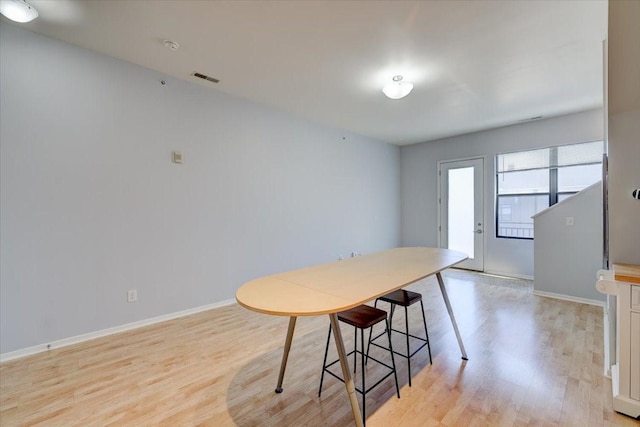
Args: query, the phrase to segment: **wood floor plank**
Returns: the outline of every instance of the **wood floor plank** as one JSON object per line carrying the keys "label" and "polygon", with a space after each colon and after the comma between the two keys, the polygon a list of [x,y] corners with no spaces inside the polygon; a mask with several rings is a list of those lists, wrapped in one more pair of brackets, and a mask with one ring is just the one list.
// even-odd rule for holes
{"label": "wood floor plank", "polygon": [[[254,313],[232,305],[0,364],[0,426],[13,426],[348,426],[352,425],[352,414],[343,384],[326,376],[321,399],[317,395],[328,322],[327,316],[298,319],[282,394],[274,393],[288,319]],[[426,349],[412,358],[412,387],[408,387],[406,359],[396,358],[401,397],[397,398],[391,377],[367,395],[367,425],[376,426],[637,426],[638,421],[612,411],[610,380],[603,377],[603,314],[601,308],[535,296],[528,281],[503,279],[450,269],[443,275],[470,360],[464,362],[436,282],[431,278],[413,285],[411,289],[423,294],[434,362],[430,365]],[[421,318],[412,306],[409,313],[411,329],[421,330]],[[343,327],[346,349],[353,348],[353,329]],[[396,311],[394,326],[404,326],[404,310]],[[371,379],[384,372],[373,364],[366,369]],[[402,337],[394,336],[394,348],[405,350]],[[337,357],[332,341],[329,358]],[[360,366],[354,381],[359,382]]]}

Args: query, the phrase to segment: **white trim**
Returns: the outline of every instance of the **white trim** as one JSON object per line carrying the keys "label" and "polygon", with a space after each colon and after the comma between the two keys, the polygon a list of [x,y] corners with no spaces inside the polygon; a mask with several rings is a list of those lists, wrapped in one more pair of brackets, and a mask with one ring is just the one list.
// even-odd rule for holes
{"label": "white trim", "polygon": [[[481,182],[483,205],[482,220],[483,226],[482,247],[483,255],[482,270],[484,273],[486,264],[487,244],[486,230],[487,228],[487,221],[486,180],[487,168],[486,168],[488,157],[487,155],[480,155],[476,156],[454,159],[437,161],[437,175],[436,177],[437,187],[437,242],[438,248],[442,248],[442,217],[441,213],[442,207],[442,200],[441,181],[442,177],[441,172],[444,164],[480,160],[482,161],[482,184]],[[479,270],[470,270],[474,272]]]}
{"label": "white trim", "polygon": [[475,156],[459,158],[452,159],[442,160],[437,161],[438,166],[439,165],[443,163],[451,163],[468,161],[472,160],[481,159],[485,160],[487,159],[487,155],[479,155]]}
{"label": "white trim", "polygon": [[612,405],[614,410],[622,413],[634,418],[640,417],[640,401],[630,398],[620,393],[619,386],[619,367],[617,364],[611,366],[612,372],[612,396],[613,394]]}
{"label": "white trim", "polygon": [[600,180],[584,188],[576,193],[570,195],[566,199],[559,201],[553,205],[548,207],[530,217],[534,219],[539,216],[556,208],[557,206],[564,205],[564,202],[572,198],[582,191],[585,191],[602,184],[602,180]]}
{"label": "white trim", "polygon": [[534,280],[534,276],[525,275],[514,273],[509,272],[509,273],[494,271],[490,270],[486,270],[484,273],[488,275],[490,275],[507,278],[511,278],[529,280]]}
{"label": "white trim", "polygon": [[612,373],[611,373],[610,350],[610,341],[609,333],[610,335],[609,326],[609,313],[607,303],[603,307],[603,311],[604,317],[603,321],[604,329],[603,327],[604,337],[604,371],[603,373],[606,378],[611,378]]}
{"label": "white trim", "polygon": [[[441,177],[442,165],[445,163],[451,163],[476,160],[479,159],[483,159],[483,196],[486,200],[486,197],[484,185],[486,170],[484,170],[484,164],[486,163],[487,155],[476,156],[446,160],[437,160],[437,167],[436,179],[437,183],[437,207],[438,205],[437,214],[437,242],[438,248],[442,248],[441,237],[441,200],[442,196],[441,191]],[[483,218],[484,223],[486,226],[486,203],[484,207]],[[483,238],[485,247],[482,249],[486,252],[486,238]]]}
{"label": "white trim", "polygon": [[605,307],[605,302],[603,301],[589,299],[571,296],[567,295],[541,291],[533,290],[533,294],[539,296],[546,297],[563,300],[585,304],[596,306]]}
{"label": "white trim", "polygon": [[0,354],[0,363],[36,354],[50,350],[84,342],[98,338],[123,332],[178,318],[201,312],[234,304],[236,299],[230,299],[181,311],[167,314],[97,331],[71,337],[10,352]]}

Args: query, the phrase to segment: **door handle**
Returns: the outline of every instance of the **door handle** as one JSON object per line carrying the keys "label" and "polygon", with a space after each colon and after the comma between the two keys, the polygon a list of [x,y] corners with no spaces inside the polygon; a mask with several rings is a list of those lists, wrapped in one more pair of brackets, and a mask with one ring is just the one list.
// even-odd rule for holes
{"label": "door handle", "polygon": [[475,233],[478,234],[482,234],[483,232],[483,230],[482,229],[479,229],[475,230]]}

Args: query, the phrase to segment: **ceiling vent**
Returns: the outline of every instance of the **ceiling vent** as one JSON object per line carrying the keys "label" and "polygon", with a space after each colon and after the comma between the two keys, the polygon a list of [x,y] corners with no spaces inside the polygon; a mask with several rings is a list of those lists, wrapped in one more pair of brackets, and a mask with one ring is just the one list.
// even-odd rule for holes
{"label": "ceiling vent", "polygon": [[537,116],[524,119],[518,121],[521,122],[525,122],[539,120],[543,118],[543,116],[541,115],[539,116]]}
{"label": "ceiling vent", "polygon": [[193,75],[194,76],[199,78],[205,80],[215,83],[219,83],[219,79],[214,78],[197,72],[194,72]]}

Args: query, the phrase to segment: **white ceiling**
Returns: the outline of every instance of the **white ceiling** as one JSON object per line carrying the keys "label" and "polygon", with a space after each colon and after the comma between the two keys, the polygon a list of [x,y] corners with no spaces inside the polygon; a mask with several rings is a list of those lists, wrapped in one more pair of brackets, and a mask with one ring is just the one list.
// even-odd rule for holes
{"label": "white ceiling", "polygon": [[[415,143],[520,122],[536,116],[549,117],[602,106],[602,40],[607,37],[607,1],[214,1],[164,0],[130,1],[29,0],[40,12],[40,18],[22,27],[186,80],[320,122],[400,145]],[[412,94],[401,100],[388,100],[380,91],[384,83],[398,73],[415,84]],[[192,76],[195,71],[220,79],[218,84],[202,81]],[[181,44],[175,53],[162,45],[165,39]]]}

